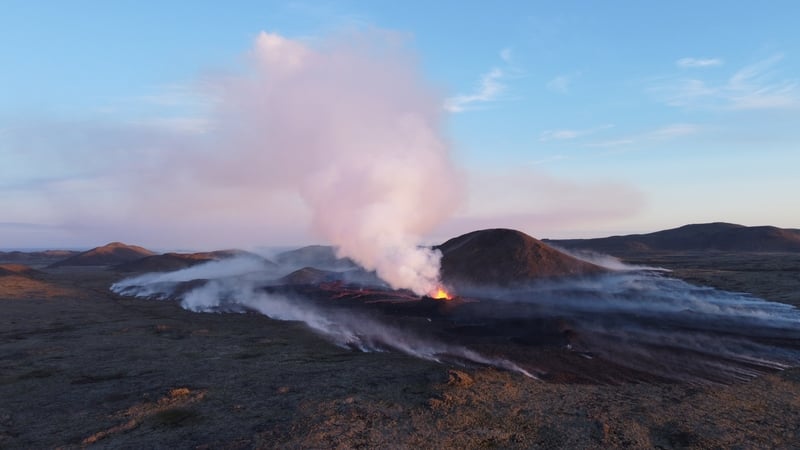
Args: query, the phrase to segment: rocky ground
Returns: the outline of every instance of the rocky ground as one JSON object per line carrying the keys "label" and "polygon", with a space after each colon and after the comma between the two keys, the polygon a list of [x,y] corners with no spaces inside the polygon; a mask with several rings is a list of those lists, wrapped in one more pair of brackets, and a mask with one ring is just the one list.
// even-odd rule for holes
{"label": "rocky ground", "polygon": [[[41,271],[33,275],[5,274],[0,280],[0,448],[276,448],[307,447],[476,448],[790,448],[800,446],[800,369],[791,369],[734,385],[700,385],[673,383],[570,384],[537,382],[518,374],[494,369],[443,365],[392,352],[362,353],[333,346],[300,323],[274,321],[256,314],[199,314],[183,310],[175,303],[124,298],[109,293],[108,285],[125,275],[96,267],[46,269],[32,265]],[[800,303],[800,265],[796,256],[767,254],[677,254],[629,258],[630,262],[665,266],[684,279],[794,304]]]}

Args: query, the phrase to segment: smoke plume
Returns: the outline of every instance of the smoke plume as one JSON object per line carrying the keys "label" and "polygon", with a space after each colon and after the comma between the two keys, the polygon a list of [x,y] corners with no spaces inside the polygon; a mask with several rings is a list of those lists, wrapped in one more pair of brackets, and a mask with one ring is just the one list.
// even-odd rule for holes
{"label": "smoke plume", "polygon": [[213,85],[217,106],[217,135],[233,152],[212,152],[211,176],[227,181],[250,179],[256,184],[264,180],[273,188],[297,192],[311,210],[312,225],[317,234],[337,247],[340,256],[349,257],[397,288],[408,288],[421,295],[431,291],[438,281],[440,253],[418,246],[422,235],[446,218],[459,203],[458,175],[449,157],[450,148],[442,133],[442,99],[423,82],[409,56],[393,43],[391,34],[344,39],[318,49],[274,34],[260,33],[251,54],[251,71],[245,76],[224,78]]}
{"label": "smoke plume", "polygon": [[[35,208],[30,201],[11,211],[42,210],[47,216],[21,218],[20,222],[50,221],[81,230],[91,227],[92,239],[135,241],[149,246],[174,247],[243,246],[307,242],[310,236],[336,246],[341,254],[374,271],[393,286],[408,288],[422,295],[437,283],[439,254],[418,246],[422,237],[460,206],[461,177],[451,161],[449,143],[444,132],[443,96],[426,81],[399,36],[376,30],[304,42],[262,32],[236,72],[216,72],[177,87],[178,99],[168,91],[154,101],[168,103],[191,97],[191,102],[175,108],[180,113],[190,109],[192,128],[172,117],[161,117],[157,127],[152,121],[20,124],[3,141],[13,151],[11,161],[42,178],[22,187],[38,194]],[[46,160],[61,169],[50,172]]]}

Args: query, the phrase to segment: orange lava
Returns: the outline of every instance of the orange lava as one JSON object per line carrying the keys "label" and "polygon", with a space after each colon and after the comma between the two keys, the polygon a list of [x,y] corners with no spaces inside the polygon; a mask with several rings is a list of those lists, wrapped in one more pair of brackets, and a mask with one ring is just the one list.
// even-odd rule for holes
{"label": "orange lava", "polygon": [[430,296],[431,297],[435,299],[446,300],[450,300],[452,299],[452,295],[448,293],[448,292],[441,287],[439,287],[436,291],[431,293]]}

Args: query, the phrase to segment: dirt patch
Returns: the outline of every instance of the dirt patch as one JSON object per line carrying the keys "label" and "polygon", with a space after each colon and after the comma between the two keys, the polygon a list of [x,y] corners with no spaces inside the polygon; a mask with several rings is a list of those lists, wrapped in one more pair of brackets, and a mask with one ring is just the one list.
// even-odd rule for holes
{"label": "dirt patch", "polygon": [[74,293],[71,289],[49,283],[45,281],[41,281],[24,275],[15,275],[0,276],[0,300],[16,299],[47,298],[55,298],[68,296]]}

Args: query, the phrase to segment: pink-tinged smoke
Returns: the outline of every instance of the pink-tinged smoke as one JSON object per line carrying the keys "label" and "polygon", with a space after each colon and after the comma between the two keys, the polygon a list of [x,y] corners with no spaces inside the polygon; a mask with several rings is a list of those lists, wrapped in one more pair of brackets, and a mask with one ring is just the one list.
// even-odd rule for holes
{"label": "pink-tinged smoke", "polygon": [[394,43],[391,35],[375,33],[314,47],[273,34],[260,33],[250,56],[251,69],[246,75],[230,77],[210,82],[217,108],[213,122],[216,141],[204,165],[215,182],[252,185],[297,192],[310,208],[313,231],[339,248],[340,255],[350,257],[397,288],[407,288],[421,295],[434,289],[439,275],[439,253],[419,246],[421,236],[449,216],[460,202],[459,176],[451,160],[449,144],[443,134],[443,99],[418,75],[413,59]]}

